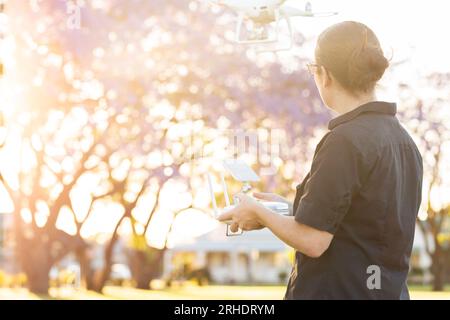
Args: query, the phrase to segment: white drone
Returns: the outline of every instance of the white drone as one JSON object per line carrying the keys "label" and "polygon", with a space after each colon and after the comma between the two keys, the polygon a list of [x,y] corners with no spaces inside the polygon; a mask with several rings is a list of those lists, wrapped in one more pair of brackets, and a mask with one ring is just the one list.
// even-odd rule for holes
{"label": "white drone", "polygon": [[[311,2],[307,2],[303,10],[283,5],[287,0],[211,0],[213,3],[224,6],[238,13],[238,18],[235,35],[235,41],[240,44],[255,45],[277,45],[280,41],[280,23],[285,21],[288,28],[289,44],[271,50],[263,50],[266,51],[277,51],[290,50],[293,45],[293,35],[291,22],[290,18],[298,16],[305,17],[326,17],[336,15],[338,12],[313,12],[312,6]],[[244,37],[242,33],[243,28],[248,21],[252,22],[252,28],[248,32],[248,36]],[[275,25],[275,35],[270,37],[266,27],[274,23]]]}

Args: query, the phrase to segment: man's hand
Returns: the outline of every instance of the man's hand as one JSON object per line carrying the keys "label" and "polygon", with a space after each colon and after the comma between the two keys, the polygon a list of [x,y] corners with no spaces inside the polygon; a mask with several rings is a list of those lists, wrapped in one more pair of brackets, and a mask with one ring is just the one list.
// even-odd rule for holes
{"label": "man's hand", "polygon": [[[314,258],[320,257],[328,248],[333,238],[333,234],[297,222],[293,216],[285,216],[277,214],[265,207],[254,199],[244,194],[237,194],[240,201],[238,205],[231,210],[224,213],[217,218],[221,221],[232,221],[231,232],[237,232],[239,227],[243,230],[254,230],[266,227],[270,229],[277,237],[290,246],[308,256]],[[279,201],[280,199],[266,197],[265,200],[271,201],[275,200]]]}
{"label": "man's hand", "polygon": [[244,231],[249,231],[260,230],[266,227],[257,222],[248,222],[250,221],[243,223],[241,227],[239,224],[240,223],[234,222],[230,225],[230,230],[232,233],[236,233],[240,229]]}
{"label": "man's hand", "polygon": [[254,199],[244,194],[240,193],[235,196],[239,199],[239,204],[234,208],[224,213],[218,217],[218,221],[223,221],[232,220],[233,222],[230,227],[232,232],[237,232],[239,228],[245,231],[258,230],[266,227],[260,223],[259,218],[259,213],[261,209],[266,209]]}

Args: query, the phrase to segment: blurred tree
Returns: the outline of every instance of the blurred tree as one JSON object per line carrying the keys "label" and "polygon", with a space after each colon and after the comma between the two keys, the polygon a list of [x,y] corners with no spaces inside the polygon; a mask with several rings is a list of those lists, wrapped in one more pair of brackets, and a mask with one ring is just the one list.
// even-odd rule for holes
{"label": "blurred tree", "polygon": [[133,217],[131,217],[131,229],[132,227],[131,243],[127,253],[131,272],[134,280],[138,289],[148,289],[149,287],[150,281],[160,276],[162,269],[163,256],[166,249],[166,246],[162,249],[155,248],[149,245],[146,235],[151,222],[158,208],[162,189],[167,178],[163,183],[157,187],[154,203],[143,228],[139,232],[138,228],[140,223]]}
{"label": "blurred tree", "polygon": [[[200,208],[194,208],[190,206],[184,209],[179,210],[173,214],[173,218],[169,228],[166,234],[164,244],[162,248],[156,248],[149,245],[145,235],[149,225],[157,208],[157,202],[151,212],[142,233],[138,233],[135,226],[136,220],[132,218],[132,225],[133,233],[131,237],[132,242],[128,251],[128,256],[131,272],[137,288],[142,289],[149,289],[151,281],[161,276],[163,269],[164,253],[169,249],[168,244],[169,238],[172,232],[173,226],[175,219],[179,214],[184,212],[189,209],[194,209],[202,211]],[[157,192],[157,197],[159,196],[160,188]]]}
{"label": "blurred tree", "polygon": [[446,279],[449,275],[450,231],[450,204],[448,194],[450,187],[449,165],[450,135],[450,127],[448,123],[442,120],[449,117],[448,107],[450,74],[432,74],[425,79],[426,83],[419,91],[413,86],[406,84],[401,84],[399,90],[404,107],[400,115],[416,138],[424,160],[424,189],[423,213],[419,215],[417,223],[424,237],[426,253],[430,256],[432,262],[431,271],[434,277],[432,288],[436,291],[443,291]]}
{"label": "blurred tree", "polygon": [[[66,2],[57,0],[39,2],[12,2],[9,11],[16,45],[14,71],[9,76],[15,106],[8,116],[16,123],[6,147],[11,157],[10,168],[5,178],[13,202],[16,221],[17,252],[31,291],[40,293],[47,292],[49,271],[53,264],[70,252],[77,252],[88,287],[100,292],[109,278],[115,245],[125,221],[130,222],[134,241],[142,244],[137,246],[137,265],[143,265],[162,252],[152,251],[148,261],[148,228],[156,213],[171,214],[192,205],[195,199],[195,191],[204,185],[201,175],[210,170],[211,161],[199,156],[224,147],[219,144],[220,131],[244,128],[248,130],[282,128],[285,134],[284,146],[289,146],[287,159],[283,167],[278,160],[279,175],[266,177],[264,188],[273,189],[276,183],[283,194],[293,191],[293,183],[299,181],[306,168],[298,165],[307,162],[316,127],[328,121],[329,115],[323,108],[313,83],[301,66],[305,61],[293,56],[289,64],[284,64],[272,57],[262,59],[231,43],[229,39],[234,20],[231,16],[198,1],[172,0],[96,1],[82,3],[79,28],[67,28]],[[86,225],[99,210],[96,203],[111,202],[121,206],[121,216],[112,218],[108,210],[103,209],[104,221],[114,219],[114,227],[104,247],[103,267],[92,271],[83,234]],[[167,182],[183,183],[194,192],[188,204],[180,195],[174,193],[171,210],[159,208],[159,192]],[[147,218],[138,217],[139,202],[151,194],[156,194],[154,203],[146,206]],[[137,281],[140,286],[152,277]],[[87,196],[89,201],[79,202]]]}

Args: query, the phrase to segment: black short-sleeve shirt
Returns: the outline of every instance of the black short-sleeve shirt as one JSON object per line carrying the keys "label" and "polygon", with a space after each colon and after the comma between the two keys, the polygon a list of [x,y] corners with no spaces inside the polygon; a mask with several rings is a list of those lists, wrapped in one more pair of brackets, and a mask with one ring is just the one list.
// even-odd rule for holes
{"label": "black short-sleeve shirt", "polygon": [[[423,169],[421,156],[413,140],[396,118],[396,104],[383,102],[371,102],[332,120],[329,125],[330,130],[317,146],[310,172],[298,187],[294,205],[295,221],[335,235],[329,247],[319,258],[312,258],[297,252],[285,299],[405,299],[409,298],[406,282],[415,229],[415,223],[421,200],[421,190]],[[380,277],[378,284],[373,278],[369,279],[372,275]],[[375,273],[373,266],[379,270]]]}

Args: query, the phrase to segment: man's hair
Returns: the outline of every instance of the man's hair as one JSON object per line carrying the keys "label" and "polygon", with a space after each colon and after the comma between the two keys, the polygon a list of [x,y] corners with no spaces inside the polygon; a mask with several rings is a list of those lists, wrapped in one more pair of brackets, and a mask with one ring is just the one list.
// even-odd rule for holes
{"label": "man's hair", "polygon": [[331,73],[342,86],[350,92],[356,94],[373,90],[376,84],[381,78],[389,65],[389,62],[384,55],[378,39],[373,31],[368,27],[362,23],[351,21],[346,21],[334,25],[325,30],[318,38],[315,55],[317,63],[322,66]]}

